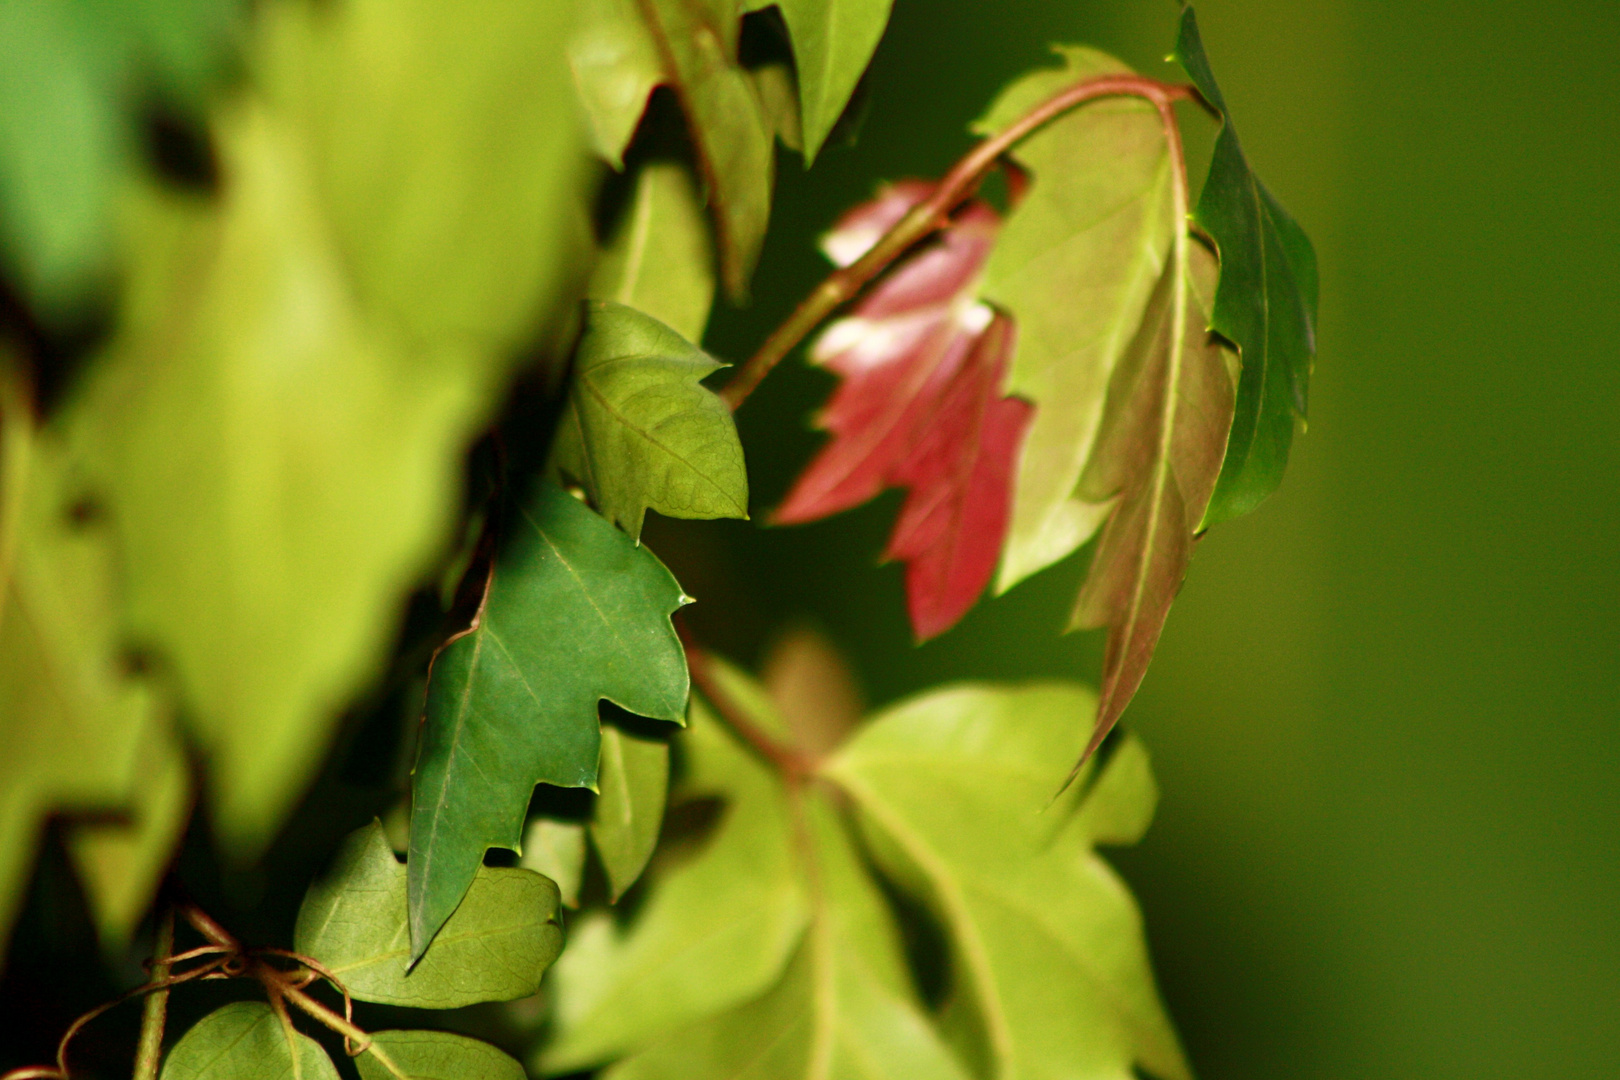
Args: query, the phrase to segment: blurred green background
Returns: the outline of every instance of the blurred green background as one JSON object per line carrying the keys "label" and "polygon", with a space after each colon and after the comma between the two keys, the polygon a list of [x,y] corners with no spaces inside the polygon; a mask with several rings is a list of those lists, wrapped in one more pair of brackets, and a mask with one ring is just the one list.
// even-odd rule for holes
{"label": "blurred green background", "polygon": [[[1142,898],[1164,991],[1205,1080],[1283,1077],[1620,1077],[1620,573],[1612,550],[1620,515],[1620,367],[1610,335],[1620,323],[1620,217],[1615,210],[1620,84],[1620,11],[1611,2],[1515,3],[1202,0],[1204,37],[1255,167],[1313,235],[1322,258],[1323,311],[1311,420],[1282,491],[1250,518],[1218,528],[1204,541],[1142,693],[1126,716],[1154,750],[1164,798],[1147,843],[1116,858]],[[898,0],[858,145],[831,149],[809,177],[785,159],[774,233],[750,309],[718,315],[707,344],[737,360],[824,270],[810,240],[876,178],[939,174],[969,143],[964,124],[1052,41],[1090,41],[1165,77],[1175,9],[1168,0]],[[921,650],[908,647],[898,568],[872,568],[898,501],[892,498],[827,524],[778,533],[716,523],[670,534],[703,634],[748,659],[784,611],[759,607],[759,596],[787,591],[791,611],[818,621],[848,648],[877,703],[951,676],[1095,675],[1097,636],[1055,637],[1079,574],[1073,561],[1037,577]],[[769,382],[741,416],[760,505],[769,507],[818,441],[804,420],[831,380],[796,363]]]}

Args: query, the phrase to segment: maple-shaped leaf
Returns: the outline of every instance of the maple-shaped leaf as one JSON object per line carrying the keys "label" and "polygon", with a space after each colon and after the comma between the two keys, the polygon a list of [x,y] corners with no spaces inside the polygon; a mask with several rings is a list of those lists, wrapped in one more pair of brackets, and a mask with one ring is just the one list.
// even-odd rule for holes
{"label": "maple-shaped leaf", "polygon": [[[1009,519],[1011,479],[1021,441],[1033,411],[1027,403],[999,393],[1016,331],[1010,320],[975,299],[979,275],[996,237],[1000,217],[984,202],[968,203],[937,241],[897,267],[847,317],[832,324],[812,347],[812,359],[844,377],[818,422],[834,436],[796,482],[774,519],[782,523],[804,523],[853,507],[891,486],[910,489],[885,556],[907,562],[908,604],[915,635],[924,641],[947,630],[977,601],[995,568]],[[823,243],[832,260],[847,266],[929,193],[930,185],[914,181],[892,186],[845,216]]]}

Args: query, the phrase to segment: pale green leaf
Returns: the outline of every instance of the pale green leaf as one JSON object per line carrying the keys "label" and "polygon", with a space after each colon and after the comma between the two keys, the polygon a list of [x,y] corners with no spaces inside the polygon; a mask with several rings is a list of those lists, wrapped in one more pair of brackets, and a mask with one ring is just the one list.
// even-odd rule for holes
{"label": "pale green leaf", "polygon": [[803,137],[798,95],[791,70],[786,63],[772,63],[751,69],[748,73],[754,84],[768,126],[787,149],[803,152]]}
{"label": "pale green leaf", "polygon": [[634,736],[613,725],[603,725],[598,790],[589,830],[608,878],[611,901],[616,901],[639,877],[657,845],[667,794],[669,774],[669,744],[663,740]]}
{"label": "pale green leaf", "polygon": [[685,798],[722,796],[726,804],[714,833],[694,857],[663,872],[653,882],[635,921],[623,931],[603,914],[580,920],[556,969],[555,1039],[543,1048],[534,1064],[541,1072],[558,1073],[604,1063],[709,1016],[757,997],[779,978],[802,935],[808,916],[808,897],[793,855],[791,812],[780,784],[765,766],[723,732],[705,708],[694,699],[684,743],[689,769],[679,796]]}
{"label": "pale green leaf", "polygon": [[563,937],[558,915],[558,888],[552,881],[527,869],[479,867],[467,894],[419,962],[411,966],[406,896],[407,868],[396,859],[380,823],[375,822],[349,836],[327,873],[312,883],[299,910],[295,933],[295,950],[321,962],[358,999],[386,1004],[439,1009],[520,998],[536,992],[542,975],[561,949]]}
{"label": "pale green leaf", "polygon": [[419,956],[457,905],[490,847],[518,848],[532,788],[541,781],[564,787],[596,787],[599,751],[598,702],[605,698],[638,715],[679,722],[684,716],[688,686],[685,658],[669,616],[688,599],[657,558],[557,486],[547,483],[511,511],[476,627],[441,650],[433,663],[414,783],[409,869],[412,954]]}
{"label": "pale green leaf", "polygon": [[584,822],[561,821],[538,816],[526,824],[522,840],[522,853],[518,865],[541,874],[555,882],[559,889],[562,903],[569,908],[578,908],[580,887],[586,858],[587,826]]}
{"label": "pale green leaf", "polygon": [[635,0],[580,0],[577,24],[568,47],[568,59],[579,97],[590,123],[593,148],[616,169],[623,168],[623,153],[638,126],[653,88],[667,80],[663,59]]}
{"label": "pale green leaf", "polygon": [[[1031,173],[1032,185],[1009,216],[984,271],[982,296],[1011,313],[1018,323],[1017,347],[1006,391],[1032,401],[1036,410],[1020,456],[1014,485],[1013,510],[996,585],[1001,591],[1078,549],[1100,526],[1108,508],[1084,500],[1076,490],[1100,425],[1110,374],[1140,325],[1147,300],[1167,261],[1173,231],[1168,152],[1160,121],[1151,104],[1119,97],[1091,103],[1057,119],[1018,144],[1012,156]],[[1086,78],[1129,70],[1111,58],[1088,48],[1063,47],[1064,67],[1030,74],[1007,88],[974,130],[992,134],[1065,87]]]}
{"label": "pale green leaf", "polygon": [[166,1055],[159,1080],[339,1080],[339,1075],[329,1056],[314,1039],[285,1027],[268,1004],[261,1001],[243,1001],[224,1006],[195,1023]]}
{"label": "pale green leaf", "polygon": [[[389,1061],[409,1080],[525,1080],[525,1073],[520,1063],[489,1043],[450,1032],[419,1030],[386,1030],[371,1033],[372,1045],[388,1057]],[[398,1080],[398,1075],[379,1060],[377,1054],[368,1052],[361,1055],[355,1060],[362,1080]]]}
{"label": "pale green leaf", "polygon": [[749,10],[778,5],[789,28],[798,76],[805,162],[812,162],[851,97],[874,52],[888,22],[892,0],[748,0]]}
{"label": "pale green leaf", "polygon": [[715,289],[712,245],[700,198],[688,169],[674,162],[654,161],[642,166],[636,176],[634,194],[599,261],[588,295],[632,307],[667,325],[690,342],[700,342],[709,318]]}
{"label": "pale green leaf", "polygon": [[747,518],[747,477],[740,443],[730,409],[699,381],[723,366],[656,319],[611,301],[592,301],[588,306],[584,334],[577,349],[573,377],[554,452],[555,464],[582,484],[602,514],[638,540],[647,508],[678,518]]}
{"label": "pale green leaf", "polygon": [[1127,768],[1135,774],[1118,781],[1106,774],[1088,787],[1094,764],[1054,803],[1051,796],[1083,745],[1096,704],[1087,691],[1060,683],[1019,687],[964,686],[937,691],[894,707],[871,720],[823,770],[853,797],[875,857],[903,888],[931,906],[951,940],[952,999],[943,1019],[955,1043],[980,1072],[1009,1080],[1066,1075],[1129,1078],[1137,1065],[1158,1077],[1186,1078],[1189,1072],[1154,985],[1137,909],[1123,883],[1094,852],[1094,843],[1127,837],[1150,811],[1152,795],[1138,751],[1113,755],[1108,769]]}

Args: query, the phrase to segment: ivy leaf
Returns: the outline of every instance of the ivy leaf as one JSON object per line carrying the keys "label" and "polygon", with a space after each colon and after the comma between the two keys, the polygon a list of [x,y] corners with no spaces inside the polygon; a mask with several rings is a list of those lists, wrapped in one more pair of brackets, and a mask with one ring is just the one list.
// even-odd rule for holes
{"label": "ivy leaf", "polygon": [[723,278],[728,294],[739,300],[746,296],[748,282],[762,245],[768,220],[774,167],[773,135],[752,82],[736,60],[738,20],[734,3],[700,4],[687,0],[640,0],[641,7],[684,109],[703,172],[717,228]]}
{"label": "ivy leaf", "polygon": [[1166,1080],[1182,1080],[1190,1075],[1155,989],[1137,910],[1124,885],[1095,853],[1094,844],[1131,839],[1150,814],[1154,794],[1139,744],[1126,742],[1097,777],[1094,757],[1083,765],[1085,777],[1049,806],[1065,761],[1074,760],[1082,747],[1081,722],[1090,720],[1095,700],[1079,687],[1056,683],[1014,687],[967,685],[936,691],[875,716],[821,771],[852,797],[875,859],[903,890],[931,907],[950,939],[951,992],[941,1023],[979,1076],[1129,1076],[1136,1065]]}
{"label": "ivy leaf", "polygon": [[[192,1026],[167,1054],[159,1080],[339,1080],[339,1075],[329,1056],[313,1038],[283,1026],[274,1011],[265,1002],[246,1001],[229,1004],[213,1012]],[[295,1063],[293,1046],[298,1056]]]}
{"label": "ivy leaf", "polygon": [[[386,1030],[371,1033],[372,1045],[381,1050],[403,1073],[406,1080],[524,1080],[525,1074],[519,1062],[490,1044],[452,1032],[417,1030]],[[362,1080],[401,1080],[371,1053],[364,1053],[355,1060]]]}
{"label": "ivy leaf", "polygon": [[1251,170],[1204,51],[1193,7],[1182,12],[1175,55],[1204,97],[1223,117],[1208,176],[1191,219],[1216,242],[1222,268],[1210,326],[1240,348],[1242,368],[1233,423],[1220,476],[1201,527],[1246,514],[1280,485],[1293,437],[1296,415],[1305,416],[1310,372],[1316,346],[1318,275],[1315,250],[1305,233]]}
{"label": "ivy leaf", "polygon": [[548,482],[512,514],[505,546],[492,571],[476,627],[443,648],[434,660],[414,781],[409,876],[412,958],[419,958],[466,892],[489,847],[518,849],[527,805],[537,782],[567,787],[595,787],[599,752],[598,702],[604,698],[639,715],[680,722],[689,689],[684,654],[668,616],[689,599],[655,557],[561,489]]}
{"label": "ivy leaf", "polygon": [[577,909],[586,856],[586,824],[573,821],[562,821],[538,816],[527,823],[524,830],[519,865],[547,877],[557,884],[563,905]]}
{"label": "ivy leaf", "polygon": [[[831,325],[813,345],[811,357],[845,379],[817,421],[834,436],[802,474],[774,516],[779,523],[804,523],[853,507],[889,485],[910,488],[885,556],[906,561],[908,602],[914,632],[921,641],[944,632],[972,606],[992,575],[1008,522],[1012,468],[1032,411],[1025,402],[1000,396],[1000,386],[1015,337],[1011,323],[974,298],[980,270],[995,238],[999,218],[986,203],[970,203],[937,243],[901,264],[844,318]],[[928,192],[927,186],[916,182],[890,188],[843,218],[824,245],[837,262],[851,262]]]}
{"label": "ivy leaf", "polygon": [[575,29],[568,46],[568,59],[578,93],[590,125],[594,150],[616,170],[623,169],[623,153],[634,134],[654,88],[667,80],[664,64],[636,0],[579,0]]}
{"label": "ivy leaf", "polygon": [[[996,583],[998,593],[1073,552],[1101,526],[1104,509],[1081,498],[1077,486],[1095,441],[1110,374],[1140,324],[1148,298],[1168,258],[1175,225],[1171,205],[1171,171],[1163,128],[1154,108],[1139,99],[1119,98],[1093,102],[1062,116],[1019,143],[1011,155],[1031,175],[1027,188],[1011,211],[984,268],[982,297],[1016,318],[1019,333],[1006,390],[1035,404],[1034,416],[1018,462],[1011,521]],[[1037,71],[1010,84],[973,129],[981,135],[993,135],[1063,88],[1085,79],[1130,71],[1124,64],[1092,49],[1059,46],[1063,67]]]}
{"label": "ivy leaf", "polygon": [[560,468],[581,482],[602,514],[638,540],[647,508],[668,516],[686,518],[747,517],[747,480],[742,451],[729,408],[699,381],[723,366],[667,326],[634,309],[609,301],[592,301],[587,305],[585,330],[578,347],[568,401],[560,422],[554,458]]}
{"label": "ivy leaf", "polygon": [[601,914],[579,920],[556,970],[555,1039],[540,1050],[533,1067],[548,1074],[565,1073],[606,1062],[713,1014],[755,998],[778,980],[800,941],[808,916],[808,897],[794,861],[791,811],[781,787],[765,766],[726,736],[703,706],[694,699],[686,738],[689,770],[678,796],[685,800],[719,796],[726,801],[721,819],[698,853],[661,874],[627,932]]}
{"label": "ivy leaf", "polygon": [[714,292],[713,254],[706,220],[693,180],[683,165],[656,161],[643,165],[637,174],[633,198],[599,260],[588,295],[631,307],[667,325],[687,341],[700,343],[710,314]]}
{"label": "ivy leaf", "polygon": [[595,801],[589,831],[608,877],[611,902],[616,902],[642,873],[658,841],[667,793],[669,774],[669,745],[663,740],[638,737],[610,724],[603,726],[600,768],[600,790]]}
{"label": "ivy leaf", "polygon": [[1109,629],[1096,723],[1085,753],[1094,751],[1120,716],[1142,680],[1172,602],[1183,582],[1197,530],[1220,470],[1232,417],[1236,360],[1208,330],[1210,305],[1218,272],[1215,259],[1202,245],[1186,237],[1177,245],[1185,254],[1167,266],[1150,300],[1142,326],[1115,372],[1096,450],[1080,483],[1080,495],[1101,505],[1117,499],[1076,603],[1071,626]]}
{"label": "ivy leaf", "polygon": [[758,10],[775,4],[782,12],[791,36],[798,79],[804,161],[807,166],[813,161],[843,111],[867,67],[888,22],[893,0],[748,0],[748,10]]}
{"label": "ivy leaf", "polygon": [[312,883],[299,910],[295,932],[295,950],[319,961],[360,1000],[420,1008],[449,1009],[489,1001],[513,1000],[536,992],[542,975],[561,951],[563,936],[558,917],[558,888],[552,881],[526,869],[479,867],[467,894],[420,961],[411,966],[407,920],[407,870],[395,857],[381,824],[375,821],[348,837],[327,873]]}

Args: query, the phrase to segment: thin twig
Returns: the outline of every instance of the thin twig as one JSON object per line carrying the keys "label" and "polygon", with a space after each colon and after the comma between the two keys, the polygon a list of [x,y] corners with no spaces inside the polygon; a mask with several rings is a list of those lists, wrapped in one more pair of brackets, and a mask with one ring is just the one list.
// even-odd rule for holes
{"label": "thin twig", "polygon": [[[166,985],[149,994],[144,1003],[142,1021],[132,1080],[156,1080],[161,1059],[169,991]],[[173,907],[166,905],[158,921],[150,974],[152,982],[166,982],[171,972],[171,962],[168,958],[173,949],[175,917]]]}
{"label": "thin twig", "polygon": [[1129,96],[1142,97],[1162,109],[1180,100],[1202,101],[1192,86],[1166,83],[1135,75],[1110,75],[1081,82],[1053,96],[996,135],[981,142],[951,169],[927,199],[917,205],[855,262],[832,273],[781,324],[718,394],[734,412],[773,368],[810,332],[909,248],[946,224],[950,213],[973,194],[982,179],[1003,154],[1028,135],[1065,112],[1088,102],[1107,97]]}

